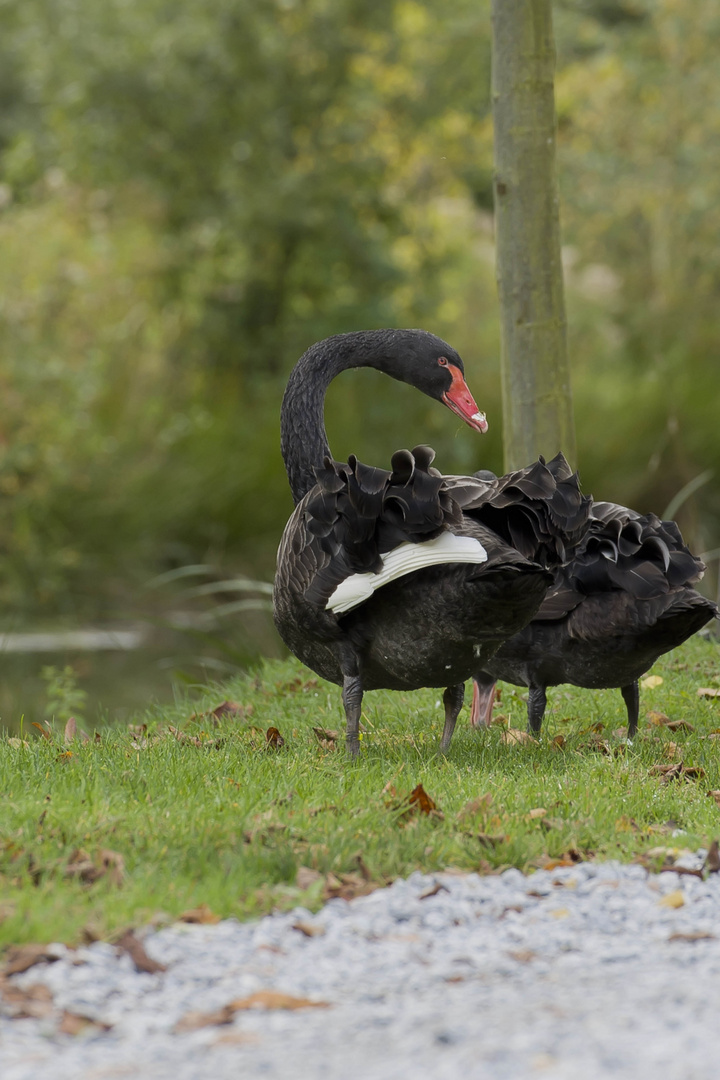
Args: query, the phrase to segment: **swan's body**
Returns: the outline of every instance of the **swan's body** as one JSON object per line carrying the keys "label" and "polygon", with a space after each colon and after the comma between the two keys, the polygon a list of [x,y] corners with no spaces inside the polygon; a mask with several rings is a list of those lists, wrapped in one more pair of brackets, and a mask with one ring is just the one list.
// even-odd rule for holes
{"label": "swan's body", "polygon": [[[488,427],[465,383],[461,358],[444,341],[422,331],[378,331],[333,337],[308,349],[291,374],[283,403],[281,446],[296,506],[280,543],[274,595],[275,622],[282,638],[295,655],[324,678],[343,686],[349,752],[357,753],[361,699],[365,690],[380,688],[410,690],[425,687],[445,687],[445,727],[441,746],[447,748],[463,700],[464,682],[488,660],[504,640],[521,629],[536,612],[553,577],[536,560],[541,550],[563,547],[559,529],[548,523],[553,512],[579,535],[588,513],[574,478],[561,484],[543,461],[494,485],[469,477],[444,477],[431,467],[433,453],[427,446],[394,454],[391,470],[374,469],[351,457],[346,465],[331,460],[324,429],[323,402],[329,381],[347,367],[373,366],[441,401],[478,431]],[[388,561],[402,564],[409,545],[415,547],[410,565],[381,585],[375,576],[385,573]],[[521,537],[520,548],[482,520],[484,512],[499,515],[507,530]],[[447,557],[438,562],[438,544],[448,546]],[[455,537],[460,539],[464,561],[460,561]],[[351,594],[347,606],[341,598],[346,590]],[[366,598],[352,594],[357,585]]]}
{"label": "swan's body", "polygon": [[662,654],[676,647],[717,615],[717,606],[693,589],[706,567],[688,551],[674,522],[662,522],[654,515],[642,515],[613,503],[594,503],[589,531],[569,562],[555,570],[555,580],[536,616],[522,631],[504,643],[476,677],[471,721],[475,727],[488,725],[497,679],[528,687],[528,730],[536,734],[540,731],[549,687],[565,683],[587,688],[620,688],[626,705],[629,738],[636,733],[639,709],[639,679]]}

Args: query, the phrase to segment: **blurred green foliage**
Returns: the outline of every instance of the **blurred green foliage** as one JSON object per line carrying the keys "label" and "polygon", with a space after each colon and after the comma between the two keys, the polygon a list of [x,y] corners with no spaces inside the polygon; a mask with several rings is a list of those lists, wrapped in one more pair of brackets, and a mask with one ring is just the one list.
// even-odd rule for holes
{"label": "blurred green foliage", "polygon": [[[397,446],[430,441],[445,472],[501,466],[497,305],[494,287],[489,89],[489,3],[484,0],[385,0],[41,0],[0,0],[0,488],[0,599],[7,612],[101,615],[149,574],[200,561],[239,567],[254,577],[271,576],[277,540],[291,505],[278,448],[278,412],[284,382],[294,361],[312,341],[337,331],[385,325],[420,325],[447,337],[463,354],[476,399],[490,413],[491,435],[479,441],[431,403],[372,372],[346,373],[329,391],[328,429],[333,450],[383,464]],[[714,0],[606,3],[570,0],[556,5],[560,177],[581,476],[592,493],[660,512],[680,487],[708,467],[720,470],[717,428],[720,142],[720,13]],[[701,547],[711,547],[720,511],[717,488],[710,483],[688,501],[679,516]]]}

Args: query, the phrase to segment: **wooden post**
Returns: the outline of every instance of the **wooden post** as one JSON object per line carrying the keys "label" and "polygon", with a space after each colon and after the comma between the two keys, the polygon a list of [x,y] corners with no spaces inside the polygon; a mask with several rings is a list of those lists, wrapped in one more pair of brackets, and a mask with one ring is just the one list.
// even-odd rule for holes
{"label": "wooden post", "polygon": [[495,160],[494,191],[497,254],[496,263],[502,327],[502,373],[505,469],[509,470],[526,465],[542,454],[548,459],[560,449],[575,466],[575,436],[566,335],[566,323],[560,243],[558,197],[555,167],[554,49],[551,0],[492,0],[492,98]]}

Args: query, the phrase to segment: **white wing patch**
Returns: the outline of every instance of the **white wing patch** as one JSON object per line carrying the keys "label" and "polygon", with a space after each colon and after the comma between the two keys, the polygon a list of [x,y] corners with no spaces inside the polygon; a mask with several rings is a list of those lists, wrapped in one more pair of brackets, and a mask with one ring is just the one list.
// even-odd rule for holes
{"label": "white wing patch", "polygon": [[382,556],[383,568],[378,574],[362,573],[351,575],[338,585],[327,602],[326,609],[337,615],[346,613],[370,598],[376,590],[389,582],[423,567],[439,564],[466,563],[482,563],[488,560],[487,552],[478,540],[445,532],[432,540],[416,544],[405,542]]}

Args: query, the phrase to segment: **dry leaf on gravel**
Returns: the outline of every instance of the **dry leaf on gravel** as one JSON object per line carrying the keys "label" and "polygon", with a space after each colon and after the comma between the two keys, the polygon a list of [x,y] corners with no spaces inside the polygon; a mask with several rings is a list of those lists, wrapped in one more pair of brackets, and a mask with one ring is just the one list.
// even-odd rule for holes
{"label": "dry leaf on gravel", "polygon": [[229,1006],[233,1011],[254,1010],[295,1010],[307,1008],[330,1008],[330,1002],[312,1000],[307,998],[298,997],[274,990],[262,990],[254,993],[245,998],[233,1000]]}
{"label": "dry leaf on gravel", "polygon": [[325,935],[326,931],[325,927],[320,925],[301,920],[299,920],[292,924],[292,929],[296,930],[309,938],[320,937]]}
{"label": "dry leaf on gravel", "polygon": [[175,1026],[174,1031],[179,1034],[197,1030],[204,1027],[230,1024],[237,1012],[249,1010],[295,1010],[307,1008],[329,1008],[331,1003],[301,998],[271,990],[262,990],[241,999],[234,1000],[215,1012],[191,1012],[182,1017]]}
{"label": "dry leaf on gravel", "polygon": [[177,1034],[187,1033],[211,1026],[219,1026],[232,1023],[235,1013],[229,1004],[214,1012],[192,1011],[184,1015],[176,1024],[173,1030]]}
{"label": "dry leaf on gravel", "polygon": [[511,950],[506,954],[513,959],[520,963],[526,964],[530,963],[537,958],[537,953],[531,949],[522,949],[518,950]]}
{"label": "dry leaf on gravel", "polygon": [[73,1036],[81,1034],[91,1028],[103,1031],[110,1031],[113,1025],[83,1015],[64,1010],[59,1024],[57,1029],[59,1033]]}
{"label": "dry leaf on gravel", "polygon": [[115,943],[117,948],[127,953],[132,960],[138,972],[152,974],[163,972],[167,969],[165,965],[154,960],[148,955],[140,939],[136,937],[132,930],[128,930]]}
{"label": "dry leaf on gravel", "polygon": [[717,873],[720,869],[720,851],[717,839],[713,840],[710,845],[703,867],[709,873]]}
{"label": "dry leaf on gravel", "polygon": [[2,1013],[14,1019],[34,1018],[38,1019],[46,1017],[53,1012],[53,994],[45,984],[39,983],[25,988],[0,980],[0,995],[2,999]]}
{"label": "dry leaf on gravel", "polygon": [[657,906],[677,909],[685,905],[685,897],[682,890],[674,890],[661,898],[658,902]]}
{"label": "dry leaf on gravel", "polygon": [[207,904],[202,904],[195,908],[184,912],[178,917],[178,921],[190,924],[215,924],[219,922],[221,917],[213,912]]}
{"label": "dry leaf on gravel", "polygon": [[685,933],[679,932],[675,932],[668,937],[668,942],[678,942],[682,941],[687,942],[691,942],[703,940],[714,940],[717,936],[708,932],[689,932]]}
{"label": "dry leaf on gravel", "polygon": [[5,955],[5,963],[0,971],[0,975],[5,977],[22,973],[39,963],[45,962],[52,963],[59,959],[61,954],[51,945],[32,944],[10,946]]}
{"label": "dry leaf on gravel", "polygon": [[267,729],[265,736],[268,749],[280,749],[285,745],[285,741],[277,727],[272,726]]}
{"label": "dry leaf on gravel", "polygon": [[449,892],[446,886],[441,883],[437,882],[429,889],[418,897],[419,900],[424,900],[439,894],[441,892]]}

